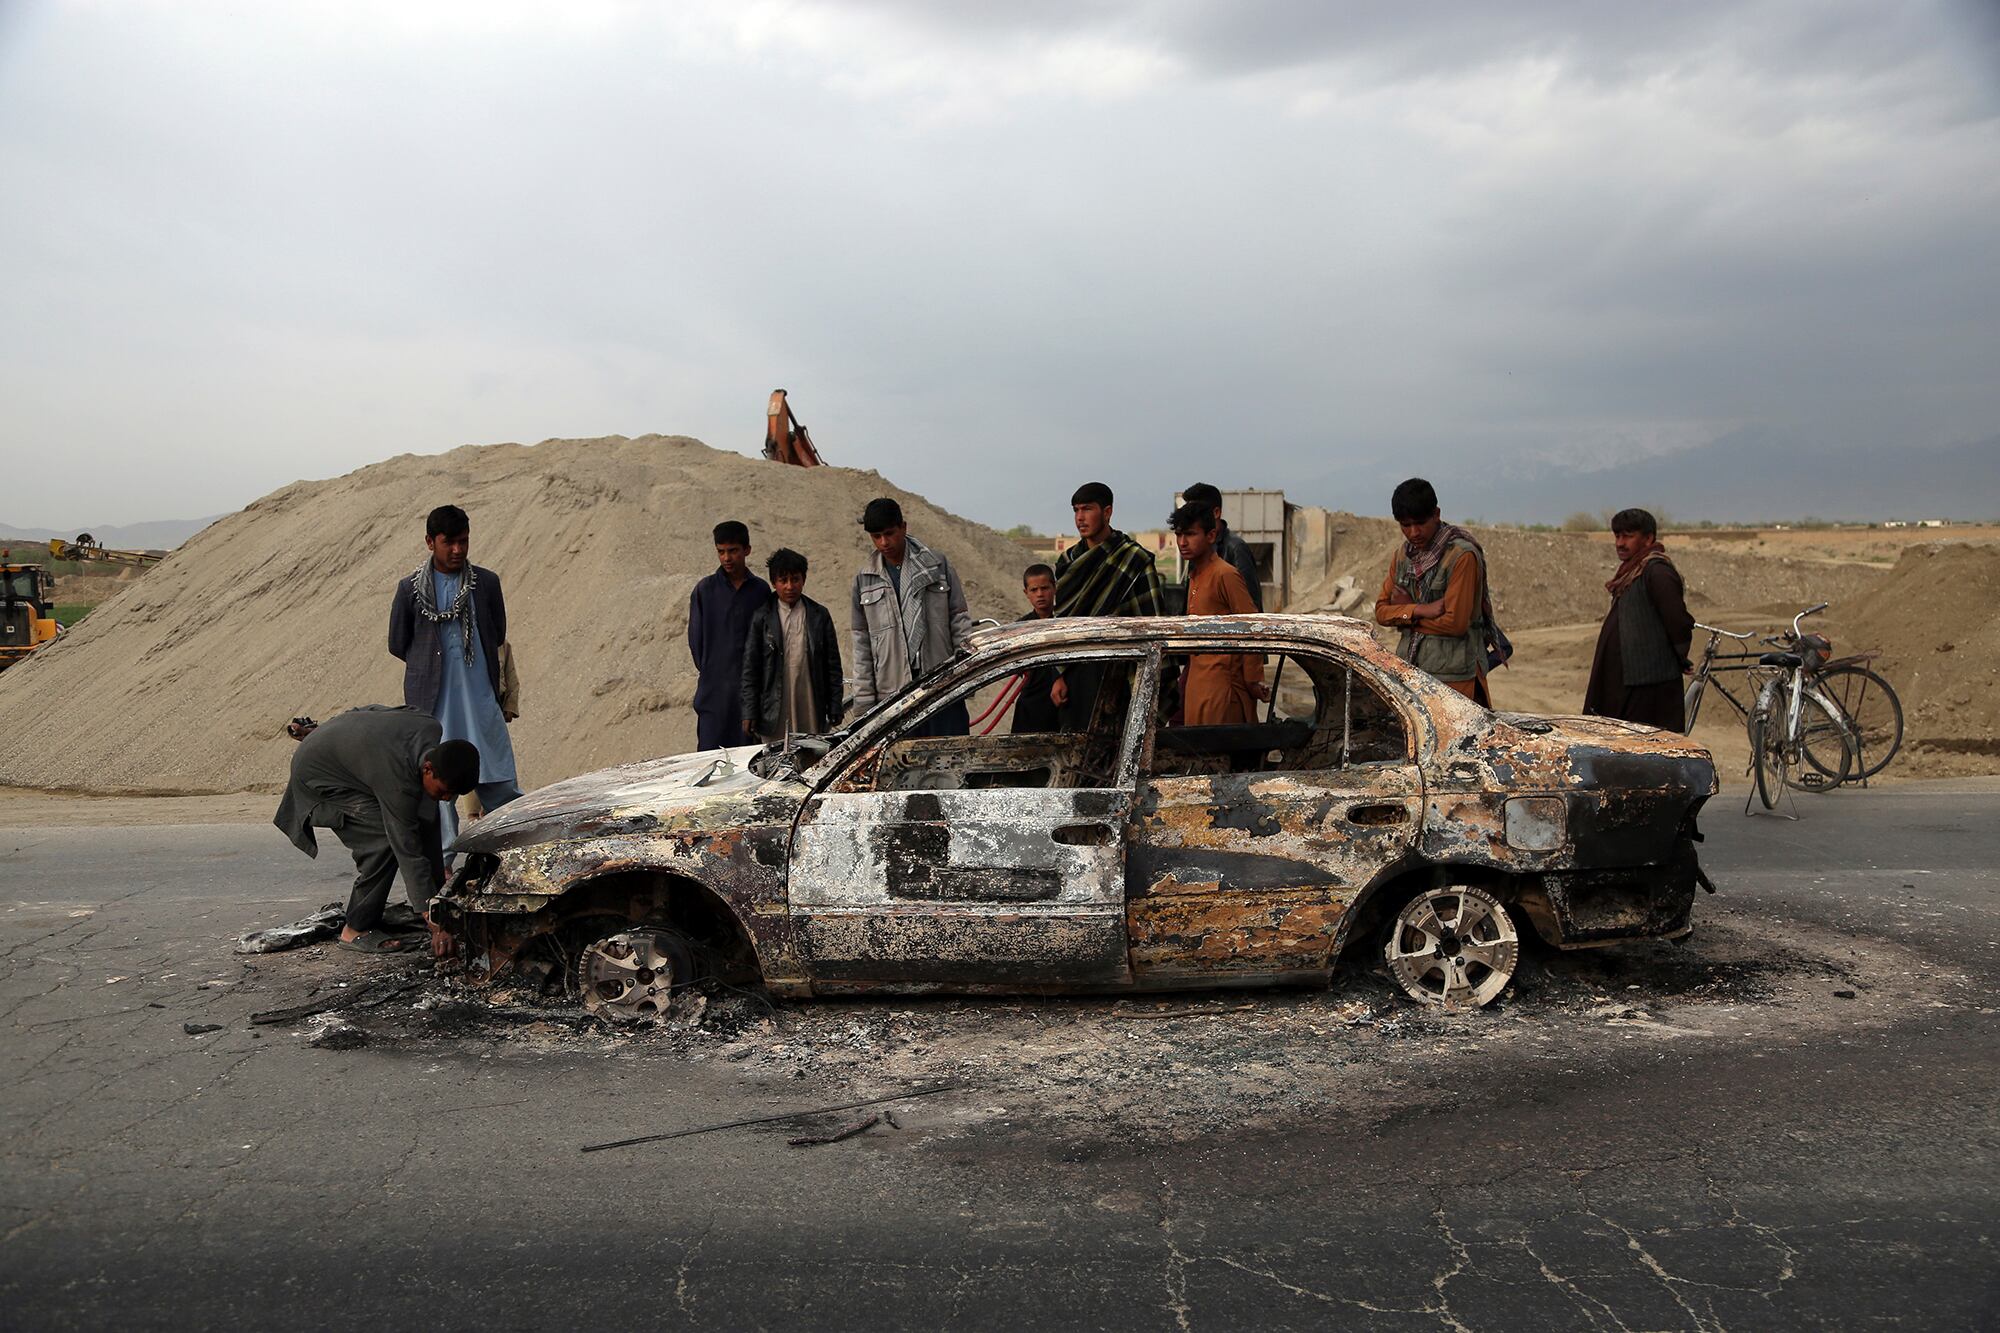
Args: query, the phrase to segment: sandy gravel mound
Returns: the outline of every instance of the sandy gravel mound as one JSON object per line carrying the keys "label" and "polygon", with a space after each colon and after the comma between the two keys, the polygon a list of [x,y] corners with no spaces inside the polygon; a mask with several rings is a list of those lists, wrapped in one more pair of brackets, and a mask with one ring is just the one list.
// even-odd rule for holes
{"label": "sandy gravel mound", "polygon": [[100,791],[213,792],[275,787],[283,781],[293,746],[281,729],[292,715],[324,716],[363,702],[401,702],[401,665],[386,652],[386,624],[393,586],[421,563],[423,515],[438,503],[459,502],[472,516],[472,559],[501,575],[524,688],[524,714],[513,730],[523,783],[531,788],[583,770],[692,748],[694,674],[684,641],[690,587],[715,567],[709,529],[723,517],[750,523],[756,564],[781,544],[803,551],[813,563],[806,592],[832,607],[844,630],[847,584],[869,545],[855,520],[870,497],[898,497],[918,538],[946,553],[962,574],[975,617],[1020,615],[1019,571],[1031,558],[998,532],[953,516],[865,470],[791,468],[710,448],[690,438],[650,436],[465,447],[439,456],[400,456],[333,480],[293,483],[209,527],[30,661],[0,676],[0,735],[36,739],[0,748],[0,784]]}
{"label": "sandy gravel mound", "polygon": [[1846,637],[1835,636],[1836,653],[1879,648],[1881,655],[1873,667],[1897,689],[1905,711],[1907,758],[1896,762],[1926,775],[1993,771],[1993,758],[2000,755],[2000,612],[2000,545],[1937,544],[1907,548],[1884,580],[1847,607],[1841,621]]}
{"label": "sandy gravel mound", "polygon": [[[1609,534],[1544,533],[1472,526],[1488,555],[1497,615],[1508,630],[1601,620],[1609,601],[1603,585],[1617,567]],[[1699,618],[1707,607],[1774,603],[1801,606],[1820,600],[1843,601],[1882,578],[1881,573],[1862,565],[1735,551],[1669,533],[1666,544],[1688,586],[1690,607]],[[1315,586],[1303,587],[1293,609],[1304,611],[1333,605],[1341,578],[1350,579],[1363,597],[1355,614],[1368,618],[1400,533],[1392,520],[1335,513],[1327,515],[1327,575]]]}

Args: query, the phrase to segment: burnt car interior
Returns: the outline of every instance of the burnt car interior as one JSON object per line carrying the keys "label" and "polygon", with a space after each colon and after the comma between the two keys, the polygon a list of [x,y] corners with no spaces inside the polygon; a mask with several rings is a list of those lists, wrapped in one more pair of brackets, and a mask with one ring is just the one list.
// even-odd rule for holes
{"label": "burnt car interior", "polygon": [[[1067,662],[1065,673],[1077,682],[1097,680],[1097,694],[1087,725],[1076,731],[1014,734],[995,728],[993,734],[945,737],[905,736],[883,745],[878,763],[859,763],[832,786],[837,791],[965,790],[999,788],[1099,788],[1115,785],[1124,736],[1136,659]],[[970,686],[945,703],[973,693]]]}
{"label": "burnt car interior", "polygon": [[1370,679],[1327,656],[1288,653],[1266,661],[1265,680],[1274,694],[1260,722],[1217,726],[1186,726],[1164,721],[1157,727],[1148,777],[1190,776],[1231,772],[1335,769],[1357,764],[1401,761],[1407,757],[1406,733],[1400,718]]}
{"label": "burnt car interior", "polygon": [[[1325,654],[1286,654],[1267,659],[1265,680],[1275,686],[1273,703],[1262,706],[1263,718],[1248,724],[1189,726],[1164,715],[1157,719],[1147,777],[1164,777],[1259,771],[1319,770],[1408,759],[1407,734],[1402,720],[1370,677]],[[884,744],[874,760],[857,764],[834,784],[835,791],[969,790],[1003,788],[1086,788],[1115,786],[1137,661],[1129,659],[1067,661],[1064,674],[1078,690],[1097,690],[1088,724],[1073,731],[1013,734],[997,726],[992,734],[945,737],[905,735]],[[1161,712],[1179,711],[1175,691],[1161,690]],[[968,697],[988,681],[980,681],[942,702]]]}

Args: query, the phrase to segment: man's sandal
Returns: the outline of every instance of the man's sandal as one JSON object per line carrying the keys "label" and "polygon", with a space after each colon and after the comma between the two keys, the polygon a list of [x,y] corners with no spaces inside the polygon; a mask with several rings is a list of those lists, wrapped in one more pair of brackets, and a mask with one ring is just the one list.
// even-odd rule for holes
{"label": "man's sandal", "polygon": [[369,930],[352,939],[339,939],[336,946],[347,951],[373,955],[398,955],[411,953],[410,936],[390,933],[380,930]]}

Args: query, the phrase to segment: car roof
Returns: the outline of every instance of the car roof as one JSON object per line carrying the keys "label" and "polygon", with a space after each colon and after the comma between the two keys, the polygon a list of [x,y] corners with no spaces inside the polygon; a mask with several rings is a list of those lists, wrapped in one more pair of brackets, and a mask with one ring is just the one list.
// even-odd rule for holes
{"label": "car roof", "polygon": [[1331,643],[1354,648],[1375,642],[1367,624],[1353,617],[1331,614],[1258,613],[1216,616],[1075,617],[1023,620],[977,628],[971,637],[971,646],[981,651],[1047,645],[1076,649],[1092,644],[1111,645],[1150,642],[1189,637],[1293,638],[1305,642]]}

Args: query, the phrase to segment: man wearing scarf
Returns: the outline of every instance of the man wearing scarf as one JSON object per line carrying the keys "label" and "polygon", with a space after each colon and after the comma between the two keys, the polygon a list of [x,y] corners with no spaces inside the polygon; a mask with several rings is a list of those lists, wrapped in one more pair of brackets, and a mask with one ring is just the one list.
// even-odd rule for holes
{"label": "man wearing scarf", "polygon": [[1615,514],[1611,525],[1620,567],[1605,586],[1612,600],[1595,648],[1583,712],[1680,732],[1687,730],[1681,675],[1691,669],[1689,655],[1695,623],[1685,604],[1683,581],[1658,538],[1657,521],[1649,511],[1633,508]]}
{"label": "man wearing scarf", "polygon": [[1401,629],[1397,654],[1483,706],[1491,706],[1486,677],[1493,618],[1483,550],[1470,533],[1458,525],[1444,522],[1434,488],[1425,479],[1413,478],[1401,483],[1392,494],[1392,511],[1405,539],[1394,555],[1375,607],[1376,622]]}
{"label": "man wearing scarf", "polygon": [[[389,650],[405,664],[405,705],[433,716],[441,724],[443,740],[467,740],[479,750],[479,782],[474,789],[480,810],[492,810],[522,795],[501,697],[500,647],[507,642],[506,611],[499,578],[493,571],[469,563],[469,517],[460,507],[446,504],[431,511],[426,520],[427,560],[398,584],[389,623]],[[443,845],[448,846],[458,831],[457,807],[447,803],[441,812]]]}
{"label": "man wearing scarf", "polygon": [[[1090,482],[1078,488],[1072,496],[1073,517],[1080,541],[1060,554],[1054,566],[1057,588],[1055,616],[1155,616],[1165,614],[1162,582],[1153,556],[1128,534],[1111,527],[1114,494],[1103,482]],[[1103,664],[1086,664],[1066,669],[1052,685],[1052,698],[1061,710],[1062,730],[1081,729],[1089,724],[1105,668]]]}

